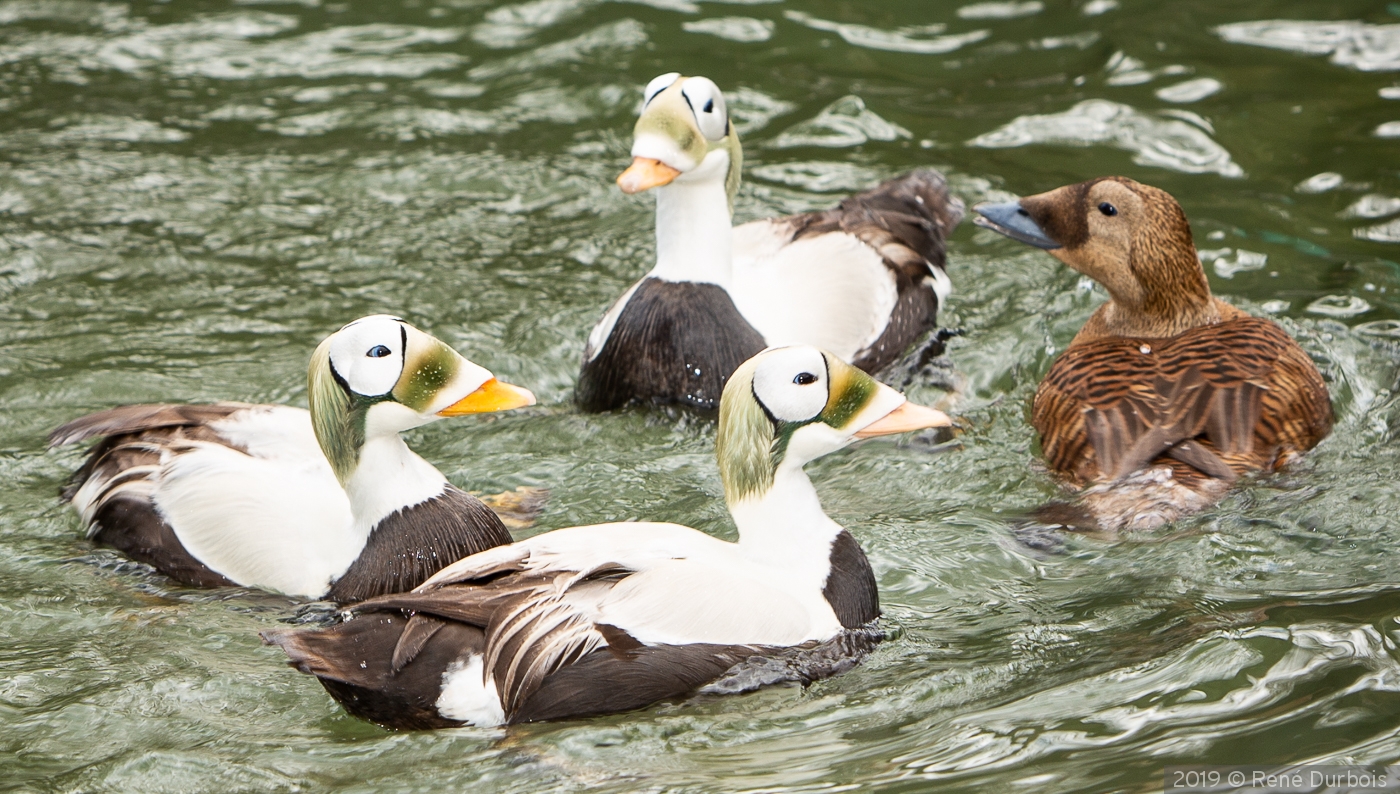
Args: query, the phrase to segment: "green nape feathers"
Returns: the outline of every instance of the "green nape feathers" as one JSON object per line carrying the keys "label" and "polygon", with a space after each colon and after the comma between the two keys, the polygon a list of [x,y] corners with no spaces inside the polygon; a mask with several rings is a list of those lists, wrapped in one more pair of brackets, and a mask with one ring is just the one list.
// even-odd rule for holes
{"label": "green nape feathers", "polygon": [[804,426],[820,421],[838,430],[845,428],[858,413],[870,403],[878,388],[877,382],[867,374],[828,353],[823,353],[828,369],[828,399],[821,411],[807,420],[791,422],[774,420],[760,403],[753,390],[754,374],[762,355],[749,359],[736,370],[727,382],[721,399],[716,451],[727,502],[733,504],[764,493],[772,487],[777,469],[784,459],[793,434]]}
{"label": "green nape feathers", "polygon": [[341,484],[345,485],[358,463],[360,451],[365,441],[365,424],[370,403],[354,400],[336,379],[330,359],[330,349],[334,337],[330,337],[320,343],[311,356],[308,371],[308,399],[314,432],[321,447]]}
{"label": "green nape feathers", "polygon": [[721,143],[716,145],[724,146],[728,150],[730,161],[725,183],[730,213],[733,214],[734,208],[734,202],[740,186],[743,157],[743,151],[737,132],[731,120],[728,124],[726,136]]}
{"label": "green nape feathers", "polygon": [[721,399],[716,451],[727,502],[732,505],[750,496],[766,492],[772,485],[777,465],[781,459],[777,449],[775,425],[753,395],[752,388],[758,357],[753,357],[739,366],[726,383]]}

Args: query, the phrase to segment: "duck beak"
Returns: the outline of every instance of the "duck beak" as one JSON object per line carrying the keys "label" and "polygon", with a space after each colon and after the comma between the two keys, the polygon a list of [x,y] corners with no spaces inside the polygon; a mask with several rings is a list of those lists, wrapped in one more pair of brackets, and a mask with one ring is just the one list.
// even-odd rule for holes
{"label": "duck beak", "polygon": [[897,408],[885,416],[855,433],[854,438],[861,439],[907,432],[933,427],[947,427],[952,425],[952,420],[941,411],[906,401]]}
{"label": "duck beak", "polygon": [[617,177],[616,182],[624,193],[633,194],[670,183],[680,175],[681,171],[666,165],[657,159],[638,157],[634,157],[632,165]]}
{"label": "duck beak", "polygon": [[448,417],[479,413],[504,411],[536,404],[536,398],[529,390],[491,378],[470,394],[437,412],[437,416]]}
{"label": "duck beak", "polygon": [[982,202],[972,208],[980,216],[974,219],[974,224],[992,230],[1016,240],[1046,250],[1061,248],[1061,244],[1050,238],[1033,219],[1019,201],[999,203]]}

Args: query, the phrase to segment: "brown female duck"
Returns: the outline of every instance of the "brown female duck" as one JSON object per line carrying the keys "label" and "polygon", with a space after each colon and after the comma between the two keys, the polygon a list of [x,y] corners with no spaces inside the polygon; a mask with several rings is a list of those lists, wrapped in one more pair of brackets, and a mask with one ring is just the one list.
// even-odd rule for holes
{"label": "brown female duck", "polygon": [[1212,296],[1183,211],[1168,192],[1122,177],[1103,177],[1002,204],[979,204],[977,224],[1042,249],[1103,285],[1111,297],[1081,329],[1041,383],[1033,400],[1032,415],[1048,465],[1076,487],[1084,487],[1083,508],[1104,529],[1150,528],[1208,507],[1243,473],[1278,469],[1325,438],[1332,426],[1332,409],[1323,378],[1307,354],[1273,321],[1252,316]]}

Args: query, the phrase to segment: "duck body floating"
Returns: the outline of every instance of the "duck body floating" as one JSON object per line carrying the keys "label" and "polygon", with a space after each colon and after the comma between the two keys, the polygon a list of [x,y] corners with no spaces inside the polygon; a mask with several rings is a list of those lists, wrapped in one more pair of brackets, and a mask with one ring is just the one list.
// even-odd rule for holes
{"label": "duck body floating", "polygon": [[1048,466],[1074,486],[1087,488],[1082,502],[1098,525],[1106,529],[1150,528],[1210,506],[1242,473],[1277,470],[1320,442],[1330,432],[1333,417],[1329,395],[1319,370],[1303,349],[1272,320],[1254,317],[1212,296],[1183,211],[1168,192],[1121,177],[1104,177],[1006,203],[978,205],[978,224],[1042,249],[1106,287],[1111,299],[1092,315],[1042,381],[1032,403],[1032,417]]}
{"label": "duck body floating", "polygon": [[723,392],[716,447],[727,502],[740,535],[737,543],[722,541],[691,528],[669,523],[619,523],[559,529],[465,558],[445,568],[413,592],[374,599],[356,606],[342,623],[328,628],[264,631],[264,639],[283,648],[299,671],[313,674],[351,714],[395,728],[430,728],[467,724],[486,726],[620,712],[691,693],[748,660],[817,648],[838,649],[807,680],[850,667],[869,646],[844,638],[868,633],[880,610],[875,577],[856,539],[825,514],[802,465],[855,439],[950,424],[941,412],[919,406],[832,355],[808,346],[769,350],[739,366]]}
{"label": "duck body floating", "polygon": [[715,410],[725,382],[738,365],[765,348],[807,343],[826,349],[872,374],[889,365],[936,324],[938,309],[952,289],[945,271],[946,237],[963,217],[964,208],[938,172],[923,168],[846,199],[835,209],[732,226],[732,203],[740,183],[742,149],[720,90],[707,78],[666,74],[655,79],[645,89],[645,106],[635,128],[632,165],[617,180],[625,193],[652,190],[656,196],[657,265],[613,304],[587,338],[576,398],[585,411],[607,411],[631,402],[683,404]]}
{"label": "duck body floating", "polygon": [[123,406],[76,419],[50,434],[53,446],[101,437],[63,493],[87,523],[89,539],[115,548],[187,585],[244,586],[345,603],[412,588],[460,556],[512,542],[500,519],[480,501],[458,489],[403,442],[398,433],[443,417],[509,409],[535,403],[529,391],[503,383],[440,341],[397,318],[380,315],[358,319],[324,341],[313,354],[309,369],[309,411],[285,406],[240,404]]}

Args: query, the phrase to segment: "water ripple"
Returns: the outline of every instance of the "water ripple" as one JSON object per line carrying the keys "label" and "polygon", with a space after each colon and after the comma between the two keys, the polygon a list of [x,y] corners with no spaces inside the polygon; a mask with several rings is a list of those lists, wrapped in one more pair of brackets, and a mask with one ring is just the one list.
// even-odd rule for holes
{"label": "water ripple", "polygon": [[594,7],[610,2],[632,3],[660,9],[690,14],[699,13],[699,6],[687,0],[532,0],[528,2],[497,7],[486,13],[482,21],[472,29],[471,38],[479,44],[496,49],[514,48],[526,44],[539,33],[549,28],[575,19]]}
{"label": "water ripple", "polygon": [[[1208,724],[1215,739],[1265,731],[1274,724],[1324,718],[1352,694],[1365,691],[1400,692],[1400,665],[1387,650],[1387,640],[1372,626],[1301,625],[1224,632],[1197,641],[1175,654],[1044,690],[997,708],[956,716],[937,742],[938,750],[892,759],[934,780],[957,778],[971,771],[1026,765],[1039,758],[1127,744],[1140,746],[1146,754],[1178,755],[1200,746],[1191,736]],[[1319,698],[1303,695],[1326,677],[1351,670],[1351,684]]]}
{"label": "water ripple", "polygon": [[780,149],[804,146],[837,147],[857,146],[870,140],[887,141],[913,137],[909,131],[884,119],[866,107],[863,99],[849,94],[828,106],[812,119],[798,124],[782,132],[772,144]]}
{"label": "water ripple", "polygon": [[532,51],[475,67],[467,73],[472,80],[488,80],[507,75],[538,70],[561,64],[579,62],[602,52],[637,49],[648,41],[646,30],[641,23],[631,19],[626,19],[600,26],[572,38],[542,46]]}
{"label": "water ripple", "polygon": [[1243,177],[1245,171],[1231,159],[1230,154],[1201,130],[1182,121],[1145,114],[1128,105],[1099,99],[1084,100],[1066,111],[1055,114],[1021,116],[1000,128],[969,140],[967,145],[984,148],[1005,148],[1039,144],[1086,146],[1105,144],[1133,152],[1133,161],[1138,164],[1166,168],[1187,173],[1215,173],[1228,177]]}
{"label": "water ripple", "polygon": [[452,53],[404,52],[412,47],[452,43],[462,36],[459,30],[386,24],[339,27],[287,39],[275,37],[299,26],[297,17],[267,13],[246,12],[209,17],[193,22],[148,27],[111,38],[76,35],[30,34],[16,36],[8,46],[0,50],[0,64],[33,59],[53,69],[70,82],[87,83],[83,71],[115,71],[138,75],[153,70],[177,77],[196,76],[225,80],[285,77],[381,76],[414,77],[462,64],[462,56]]}
{"label": "water ripple", "polygon": [[1166,101],[1178,103],[1189,103],[1199,101],[1220,92],[1225,86],[1216,79],[1207,77],[1183,82],[1159,89],[1154,93],[1158,98]]}
{"label": "water ripple", "polygon": [[1044,4],[1038,0],[1022,0],[1006,2],[980,2],[960,7],[957,12],[958,17],[966,19],[1009,19],[1035,15],[1044,10]]}
{"label": "water ripple", "polygon": [[1337,217],[1346,218],[1363,218],[1370,219],[1384,217],[1400,211],[1400,198],[1371,193],[1365,195],[1358,199],[1341,212]]}
{"label": "water ripple", "polygon": [[991,34],[989,30],[976,30],[958,34],[940,35],[947,27],[941,24],[908,27],[893,31],[855,24],[834,22],[818,18],[803,12],[785,10],[784,17],[816,30],[834,32],[851,45],[865,48],[895,52],[921,54],[943,54],[955,51],[969,44],[983,40]]}
{"label": "water ripple", "polygon": [[1269,20],[1220,25],[1213,30],[1226,41],[1287,50],[1312,55],[1331,54],[1331,63],[1364,71],[1391,71],[1400,69],[1400,24],[1374,25],[1359,21],[1328,22],[1293,20]]}
{"label": "water ripple", "polygon": [[772,20],[763,20],[746,17],[721,17],[683,23],[682,28],[688,32],[709,34],[721,38],[742,43],[753,43],[766,41],[771,38],[776,26]]}

